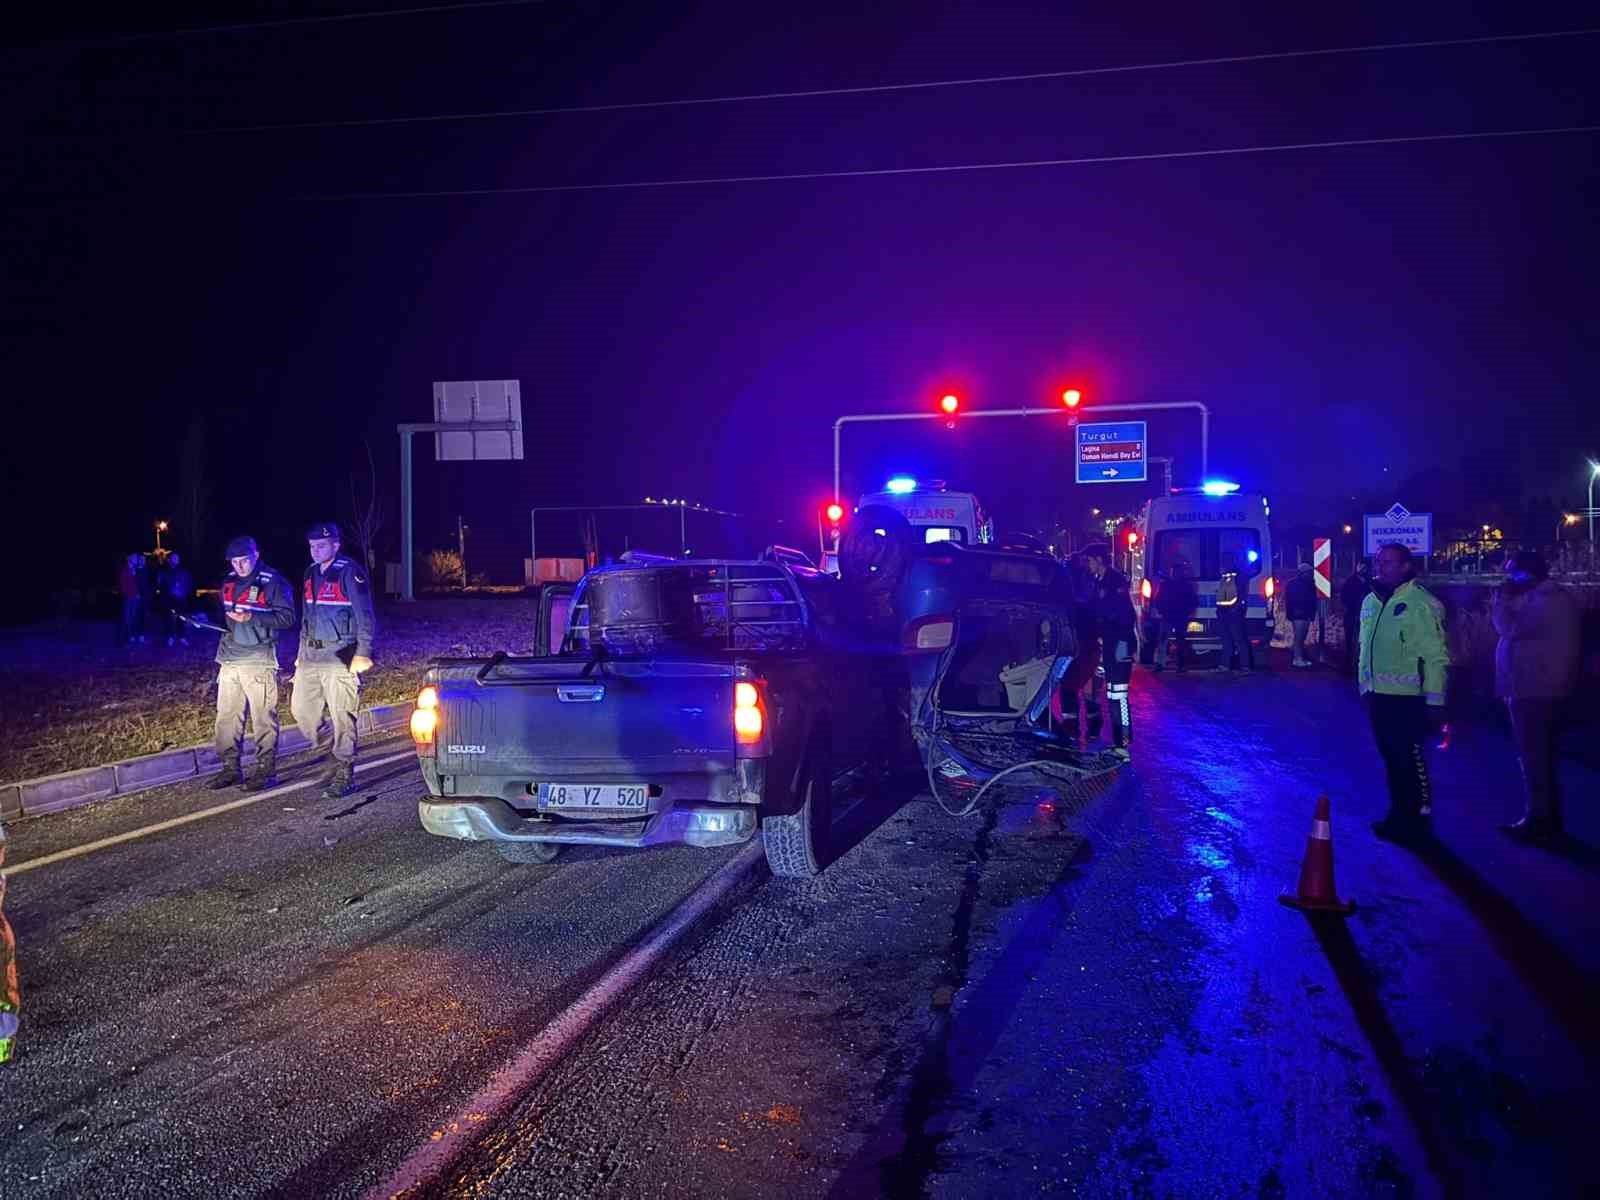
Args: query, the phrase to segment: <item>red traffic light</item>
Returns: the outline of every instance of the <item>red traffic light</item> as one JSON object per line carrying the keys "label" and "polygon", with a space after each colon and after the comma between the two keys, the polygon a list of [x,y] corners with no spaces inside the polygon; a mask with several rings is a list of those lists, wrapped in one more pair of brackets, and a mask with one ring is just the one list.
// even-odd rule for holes
{"label": "red traffic light", "polygon": [[958,411],[960,404],[959,398],[953,394],[945,394],[940,401],[940,407],[945,414],[953,415]]}
{"label": "red traffic light", "polygon": [[1070,409],[1075,409],[1081,403],[1082,395],[1078,389],[1066,389],[1062,394],[1062,400],[1065,406]]}
{"label": "red traffic light", "polygon": [[825,509],[825,514],[828,521],[832,523],[836,524],[842,520],[844,513],[844,509],[839,503],[835,502],[827,505]]}
{"label": "red traffic light", "polygon": [[1137,544],[1139,536],[1138,532],[1134,530],[1129,530],[1127,534],[1127,542],[1130,549]]}

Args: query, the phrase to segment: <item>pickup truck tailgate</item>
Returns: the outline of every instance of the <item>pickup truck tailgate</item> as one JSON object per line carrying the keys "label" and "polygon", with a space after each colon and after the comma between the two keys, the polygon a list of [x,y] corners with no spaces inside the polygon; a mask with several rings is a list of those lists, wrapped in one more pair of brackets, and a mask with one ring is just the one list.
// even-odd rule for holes
{"label": "pickup truck tailgate", "polygon": [[667,660],[602,661],[591,665],[576,657],[502,658],[487,663],[439,664],[440,723],[436,739],[438,768],[441,774],[512,776],[534,779],[645,779],[668,774],[694,773],[730,763],[736,755],[732,720],[734,671],[728,663]]}

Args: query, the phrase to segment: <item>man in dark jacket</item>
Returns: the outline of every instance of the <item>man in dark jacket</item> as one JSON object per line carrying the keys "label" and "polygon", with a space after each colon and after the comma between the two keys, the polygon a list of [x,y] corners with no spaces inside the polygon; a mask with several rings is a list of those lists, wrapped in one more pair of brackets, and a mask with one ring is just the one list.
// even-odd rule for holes
{"label": "man in dark jacket", "polygon": [[[258,791],[275,784],[275,765],[278,736],[279,667],[276,644],[282,630],[292,627],[297,619],[292,589],[282,574],[262,564],[254,538],[243,536],[230,540],[226,552],[232,568],[221,584],[220,601],[224,630],[216,655],[219,666],[215,744],[223,769],[207,786],[216,791],[243,782],[246,791]],[[240,767],[247,711],[250,717],[257,755],[250,776],[244,781]]]}
{"label": "man in dark jacket", "polygon": [[1361,611],[1366,597],[1372,590],[1371,572],[1369,561],[1364,558],[1357,561],[1355,573],[1348,577],[1342,585],[1339,593],[1344,621],[1343,661],[1345,674],[1355,675],[1359,646]]}
{"label": "man in dark jacket", "polygon": [[326,777],[322,798],[335,799],[353,790],[357,746],[356,727],[361,675],[373,666],[375,619],[370,579],[364,567],[340,553],[340,531],[334,523],[322,522],[306,531],[312,563],[304,574],[302,588],[303,609],[300,642],[291,707],[296,722],[311,746],[316,747],[324,710],[332,726],[332,768]]}
{"label": "man in dark jacket", "polygon": [[1061,685],[1060,698],[1063,726],[1061,733],[1069,742],[1077,743],[1080,731],[1080,704],[1085,710],[1088,738],[1099,737],[1102,725],[1102,714],[1097,695],[1100,648],[1097,623],[1093,605],[1096,581],[1084,565],[1080,554],[1067,561],[1067,578],[1071,593],[1072,624],[1078,651]]}
{"label": "man in dark jacket", "polygon": [[182,565],[180,555],[173,552],[168,555],[158,574],[156,587],[168,647],[172,646],[177,639],[188,645],[181,619],[188,614],[193,595],[193,575]]}
{"label": "man in dark jacket", "polygon": [[1185,562],[1179,561],[1174,563],[1153,600],[1163,629],[1155,650],[1156,670],[1164,670],[1167,662],[1167,633],[1176,641],[1177,671],[1181,673],[1186,670],[1188,624],[1197,606],[1197,594]]}
{"label": "man in dark jacket", "polygon": [[1309,562],[1300,562],[1295,578],[1289,582],[1285,592],[1287,613],[1293,632],[1293,667],[1308,667],[1313,665],[1306,651],[1306,641],[1311,623],[1315,620],[1317,612],[1317,595],[1312,566]]}
{"label": "man in dark jacket", "polygon": [[1132,603],[1127,576],[1111,567],[1112,552],[1108,545],[1102,543],[1088,547],[1082,554],[1094,583],[1092,610],[1101,645],[1101,667],[1106,683],[1107,702],[1112,726],[1112,747],[1124,757],[1128,758],[1131,739],[1131,712],[1129,694],[1136,643],[1136,614]]}

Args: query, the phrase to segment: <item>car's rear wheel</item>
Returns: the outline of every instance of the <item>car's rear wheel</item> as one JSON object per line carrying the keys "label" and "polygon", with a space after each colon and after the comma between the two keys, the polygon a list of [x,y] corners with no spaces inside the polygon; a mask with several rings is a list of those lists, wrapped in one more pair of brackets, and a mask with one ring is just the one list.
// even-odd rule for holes
{"label": "car's rear wheel", "polygon": [[554,843],[519,841],[498,841],[493,844],[504,861],[520,864],[543,864],[553,862],[563,850],[561,844]]}
{"label": "car's rear wheel", "polygon": [[762,837],[769,866],[774,875],[786,877],[815,877],[827,866],[831,849],[832,796],[831,766],[824,742],[819,738],[808,755],[795,785],[802,802],[793,815],[763,817]]}

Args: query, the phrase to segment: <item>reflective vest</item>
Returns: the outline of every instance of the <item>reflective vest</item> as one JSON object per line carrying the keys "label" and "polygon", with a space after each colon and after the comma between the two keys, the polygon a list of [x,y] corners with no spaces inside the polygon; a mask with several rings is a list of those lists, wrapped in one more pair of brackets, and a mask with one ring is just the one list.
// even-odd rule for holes
{"label": "reflective vest", "polygon": [[1360,625],[1359,692],[1387,695],[1424,696],[1430,705],[1444,705],[1450,657],[1443,624],[1444,606],[1416,581],[1410,579],[1398,587],[1386,601],[1376,592],[1370,593],[1362,604]]}

